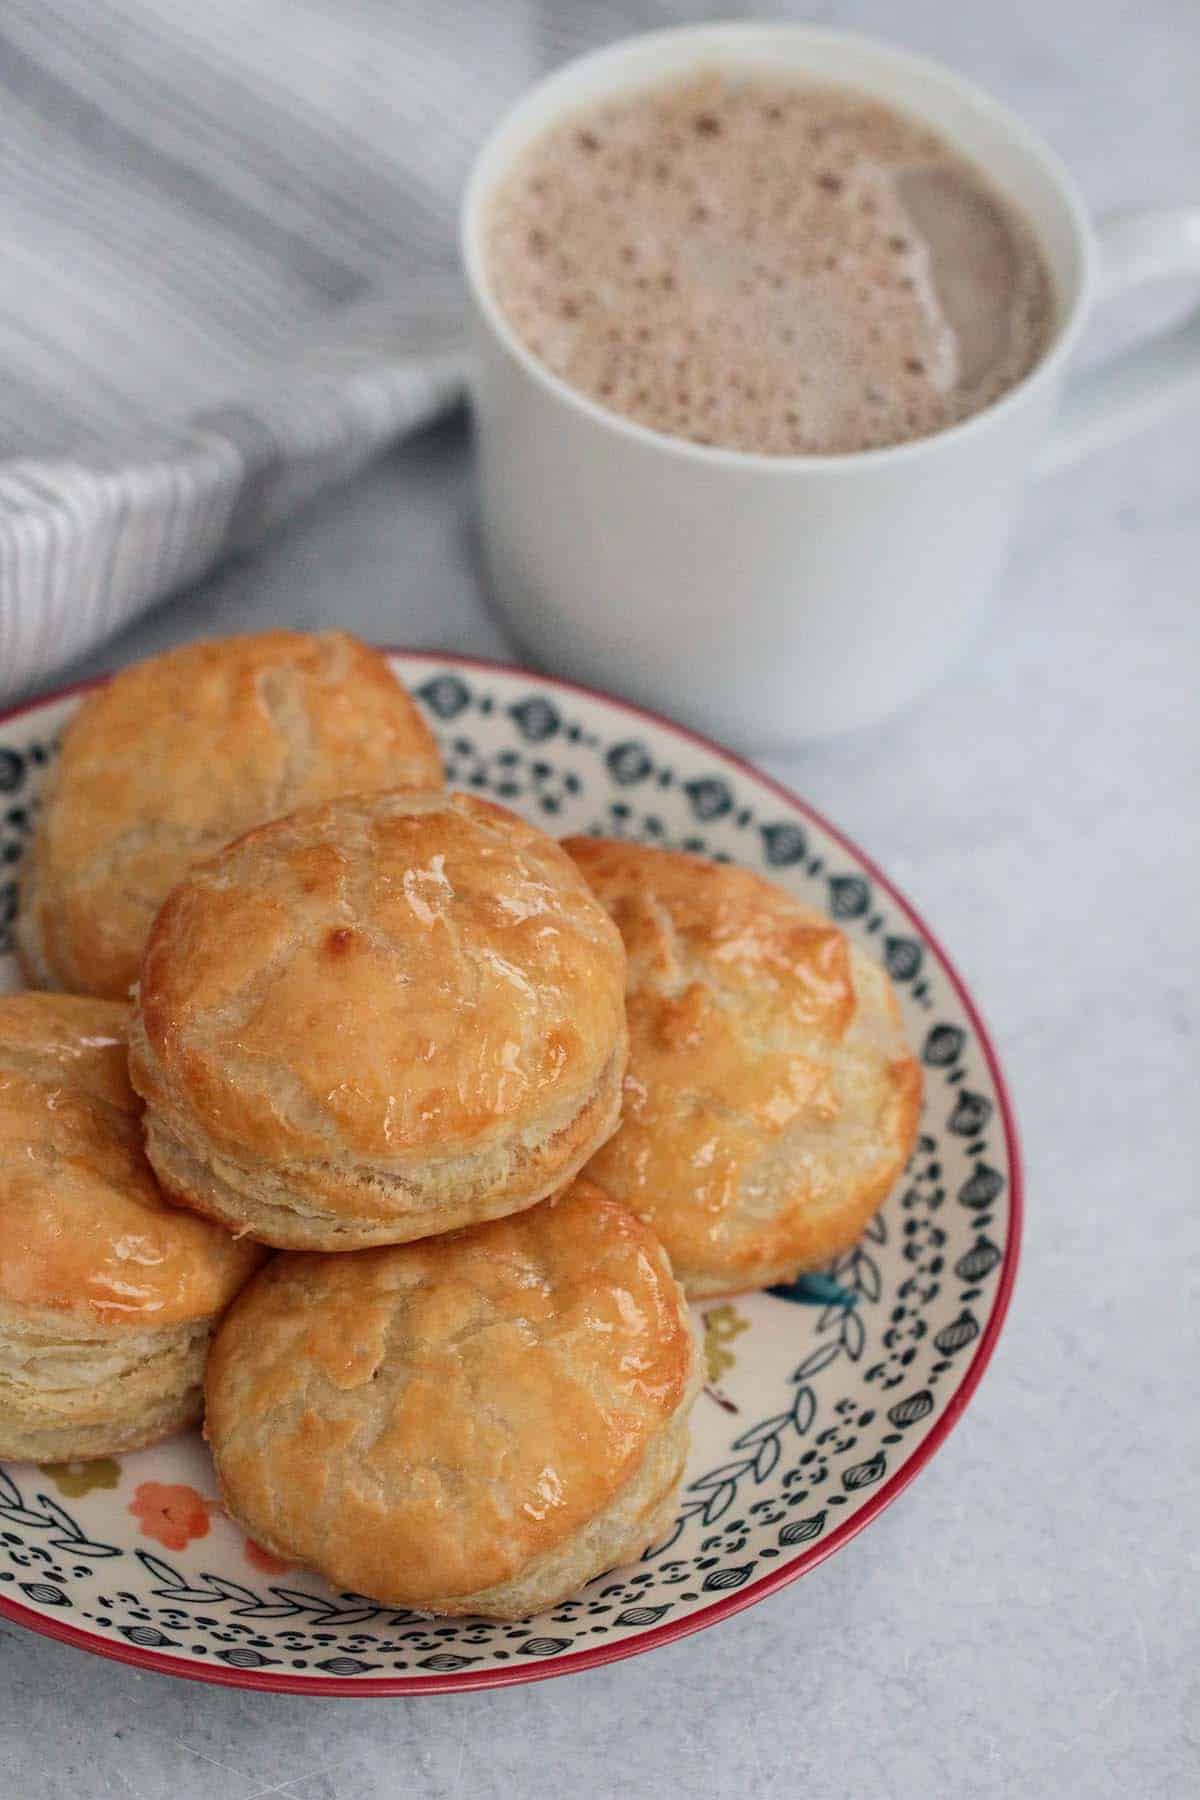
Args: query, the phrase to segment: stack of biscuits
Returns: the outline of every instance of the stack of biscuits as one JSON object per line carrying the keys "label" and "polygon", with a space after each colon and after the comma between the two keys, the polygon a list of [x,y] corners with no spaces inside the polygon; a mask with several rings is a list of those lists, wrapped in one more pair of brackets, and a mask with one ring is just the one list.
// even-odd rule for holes
{"label": "stack of biscuits", "polygon": [[128,670],[88,697],[68,724],[23,874],[17,945],[32,990],[0,1001],[0,1457],[60,1460],[131,1450],[203,1420],[227,1510],[261,1546],[386,1604],[521,1619],[643,1552],[671,1523],[701,1368],[687,1301],[784,1282],[851,1245],[905,1164],[916,1129],[921,1084],[886,976],[831,924],[752,872],[634,843],[550,838],[497,804],[444,790],[436,744],[386,659],[344,634],[270,633],[191,645]]}

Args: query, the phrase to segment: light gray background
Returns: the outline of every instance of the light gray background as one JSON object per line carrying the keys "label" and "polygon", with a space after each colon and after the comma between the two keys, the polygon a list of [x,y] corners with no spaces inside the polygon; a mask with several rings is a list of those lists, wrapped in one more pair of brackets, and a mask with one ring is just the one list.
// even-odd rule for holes
{"label": "light gray background", "polygon": [[[122,1668],[0,1624],[0,1796],[356,1800],[387,1796],[794,1796],[1195,1796],[1200,1785],[1198,1557],[1196,948],[1200,545],[1200,420],[1146,436],[1032,492],[1010,569],[971,657],[914,715],[887,729],[769,765],[876,854],[944,937],[992,1023],[1013,1085],[1029,1168],[1025,1258],[1007,1331],[976,1401],[932,1466],[862,1538],[792,1588],[711,1632],[611,1669],[519,1689],[412,1701],[319,1701],[200,1687]],[[942,57],[1014,105],[1069,159],[1096,208],[1200,198],[1200,17],[1193,0],[1009,0],[1002,6],[864,1],[808,9]],[[277,624],[343,624],[383,640],[511,655],[488,611],[472,545],[469,449],[459,421],[405,449],[263,551],[145,621],[88,666],[115,665],[199,633]]]}

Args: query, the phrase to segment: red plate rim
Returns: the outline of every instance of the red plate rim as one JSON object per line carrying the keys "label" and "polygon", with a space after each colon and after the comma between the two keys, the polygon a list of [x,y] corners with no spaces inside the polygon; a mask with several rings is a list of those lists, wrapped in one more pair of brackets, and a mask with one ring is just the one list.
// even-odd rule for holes
{"label": "red plate rim", "polygon": [[[992,1039],[961,975],[919,913],[866,853],[811,805],[743,757],[698,732],[649,709],[583,684],[514,664],[458,652],[385,646],[385,652],[438,666],[454,666],[525,677],[532,682],[593,699],[674,734],[760,783],[841,845],[889,896],[934,951],[977,1035],[999,1102],[1009,1165],[1009,1224],[996,1299],[974,1354],[948,1406],[919,1447],[854,1516],[787,1565],[776,1568],[747,1587],[677,1621],[665,1623],[637,1637],[557,1657],[532,1666],[388,1678],[307,1677],[219,1667],[105,1639],[0,1596],[0,1616],[53,1639],[146,1670],[206,1683],[324,1697],[378,1697],[444,1693],[522,1684],[580,1672],[639,1655],[719,1623],[785,1587],[844,1546],[891,1504],[929,1462],[968,1406],[992,1356],[1007,1314],[1017,1273],[1024,1219],[1024,1179],[1013,1105]],[[0,712],[0,724],[100,685],[111,676],[103,674],[36,696]]]}

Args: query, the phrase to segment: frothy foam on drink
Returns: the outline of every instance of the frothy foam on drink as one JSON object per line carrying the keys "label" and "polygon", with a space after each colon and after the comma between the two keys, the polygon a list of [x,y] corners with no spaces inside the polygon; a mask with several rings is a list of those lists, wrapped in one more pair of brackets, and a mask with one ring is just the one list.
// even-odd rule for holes
{"label": "frothy foam on drink", "polygon": [[1045,265],[1030,227],[965,159],[919,123],[864,94],[779,80],[706,74],[622,98],[566,120],[535,141],[503,179],[489,205],[485,232],[489,275],[497,300],[519,337],[550,370],[606,407],[653,429],[700,443],[771,454],[837,453],[892,444],[932,433],[989,405],[1031,369],[1048,342],[1053,307]]}

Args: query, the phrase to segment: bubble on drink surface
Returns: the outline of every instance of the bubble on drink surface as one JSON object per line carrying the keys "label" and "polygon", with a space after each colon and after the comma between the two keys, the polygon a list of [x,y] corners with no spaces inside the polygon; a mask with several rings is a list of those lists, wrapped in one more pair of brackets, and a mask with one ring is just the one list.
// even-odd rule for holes
{"label": "bubble on drink surface", "polygon": [[[605,103],[551,129],[529,146],[491,201],[486,226],[489,271],[498,302],[530,349],[567,382],[638,423],[700,442],[777,454],[848,450],[920,436],[986,406],[1031,367],[1045,346],[1052,314],[1048,277],[1032,233],[974,170],[922,126],[868,96],[763,76],[734,79],[708,73]],[[971,283],[986,285],[988,305],[978,305]]]}

